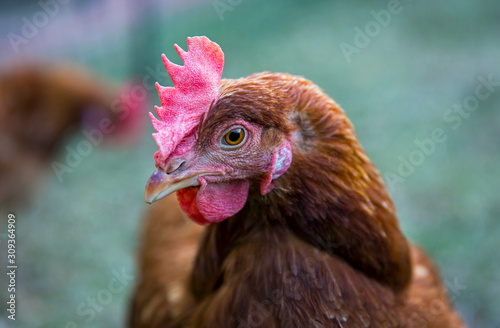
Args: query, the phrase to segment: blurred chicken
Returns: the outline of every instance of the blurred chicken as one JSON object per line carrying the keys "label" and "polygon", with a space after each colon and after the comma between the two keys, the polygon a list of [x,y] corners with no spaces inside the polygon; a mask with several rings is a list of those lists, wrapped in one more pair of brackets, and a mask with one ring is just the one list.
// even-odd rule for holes
{"label": "blurred chicken", "polygon": [[276,327],[323,327],[342,328],[381,327],[458,328],[464,325],[449,299],[436,267],[425,253],[407,241],[399,227],[395,208],[379,174],[358,142],[352,126],[343,110],[317,86],[303,78],[287,74],[265,72],[234,80],[220,80],[224,58],[221,49],[205,37],[188,38],[188,52],[176,47],[185,66],[174,65],[164,57],[165,65],[174,83],[174,88],[158,87],[162,106],[156,109],[161,121],[153,117],[154,137],[160,149],[155,155],[156,167],[146,186],[146,201],[152,203],[176,191],[180,206],[190,219],[205,226],[202,231],[182,219],[172,197],[155,205],[147,219],[140,256],[139,283],[135,292],[130,321],[131,327],[177,328]]}
{"label": "blurred chicken", "polygon": [[145,107],[145,99],[130,97],[131,85],[119,89],[95,75],[71,65],[29,65],[11,68],[0,73],[0,208],[7,208],[29,195],[28,191],[34,189],[36,181],[44,170],[49,166],[61,143],[69,132],[97,129],[101,129],[100,123],[104,121],[112,124],[110,128],[112,137],[103,132],[104,139],[118,141],[131,141],[141,134],[144,123],[142,111]]}

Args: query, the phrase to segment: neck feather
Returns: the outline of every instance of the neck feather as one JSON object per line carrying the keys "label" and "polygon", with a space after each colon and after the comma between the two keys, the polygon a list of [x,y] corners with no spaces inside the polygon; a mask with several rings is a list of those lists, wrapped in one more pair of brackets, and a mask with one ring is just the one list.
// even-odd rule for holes
{"label": "neck feather", "polygon": [[292,233],[307,242],[332,254],[340,257],[365,274],[396,290],[404,289],[410,281],[411,273],[409,246],[400,229],[392,201],[377,170],[371,162],[357,140],[352,126],[344,113],[333,100],[315,87],[301,93],[296,105],[289,115],[291,121],[297,128],[292,136],[293,154],[292,166],[276,183],[275,190],[266,197],[256,197],[258,204],[252,208],[271,220],[279,219]]}
{"label": "neck feather", "polygon": [[314,85],[304,80],[300,82],[300,88],[293,89],[287,99],[293,103],[286,115],[290,119],[285,130],[291,131],[289,137],[292,146],[293,160],[289,170],[275,181],[275,188],[268,194],[262,197],[257,188],[251,189],[248,201],[242,211],[233,217],[208,229],[197,264],[203,266],[207,275],[215,272],[233,246],[257,234],[290,234],[347,262],[357,270],[398,292],[407,286],[411,277],[411,270],[409,246],[400,229],[393,204],[379,174],[359,144],[349,121],[337,104]]}

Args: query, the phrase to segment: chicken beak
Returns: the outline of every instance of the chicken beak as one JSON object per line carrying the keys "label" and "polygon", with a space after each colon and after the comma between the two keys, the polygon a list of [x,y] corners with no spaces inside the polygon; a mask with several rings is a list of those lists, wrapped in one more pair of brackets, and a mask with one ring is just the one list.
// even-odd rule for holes
{"label": "chicken beak", "polygon": [[170,175],[165,173],[162,169],[158,168],[153,172],[146,185],[145,192],[145,201],[150,204],[165,197],[174,192],[190,186],[196,186],[200,185],[198,180],[199,174],[192,175],[185,177],[180,177],[174,174]]}
{"label": "chicken beak", "polygon": [[175,169],[172,173],[168,174],[161,168],[156,168],[146,184],[145,193],[145,201],[150,204],[167,196],[176,191],[189,187],[200,186],[199,177],[209,175],[213,176],[216,175],[224,175],[224,173],[220,171],[197,169],[191,169],[179,171]]}

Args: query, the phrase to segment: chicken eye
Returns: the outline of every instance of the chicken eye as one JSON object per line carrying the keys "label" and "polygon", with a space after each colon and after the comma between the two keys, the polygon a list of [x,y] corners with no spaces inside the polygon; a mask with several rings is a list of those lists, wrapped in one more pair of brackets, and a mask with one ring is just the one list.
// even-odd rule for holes
{"label": "chicken eye", "polygon": [[222,139],[222,145],[227,147],[228,148],[232,148],[241,144],[245,139],[246,134],[245,129],[241,127],[237,127],[232,129],[225,134]]}

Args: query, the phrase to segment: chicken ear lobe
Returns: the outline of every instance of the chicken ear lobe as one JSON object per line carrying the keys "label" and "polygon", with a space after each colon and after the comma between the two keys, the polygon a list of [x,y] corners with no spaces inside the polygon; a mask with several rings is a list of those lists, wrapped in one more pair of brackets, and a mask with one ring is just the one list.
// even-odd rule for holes
{"label": "chicken ear lobe", "polygon": [[262,181],[260,185],[260,191],[262,196],[268,193],[272,190],[274,186],[272,182],[275,178],[276,179],[286,172],[290,166],[292,161],[292,152],[290,142],[286,139],[278,148],[273,154],[269,170]]}

